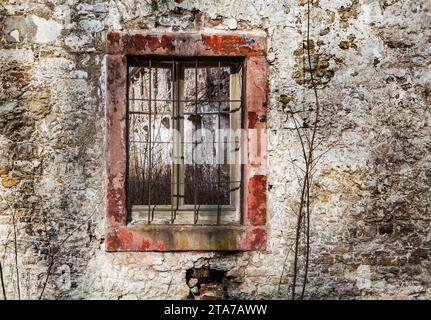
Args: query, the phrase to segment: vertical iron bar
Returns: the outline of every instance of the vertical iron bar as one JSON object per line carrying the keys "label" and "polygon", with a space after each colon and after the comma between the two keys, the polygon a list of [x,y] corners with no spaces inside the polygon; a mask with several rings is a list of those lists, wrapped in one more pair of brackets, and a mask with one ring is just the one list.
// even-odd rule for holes
{"label": "vertical iron bar", "polygon": [[[220,200],[221,196],[220,191],[221,187],[220,186],[220,171],[221,169],[219,156],[220,158],[220,139],[221,119],[220,115],[221,111],[220,109],[221,107],[221,102],[218,102],[218,111],[217,115],[218,119],[218,141],[217,146],[218,144],[217,153],[218,157],[217,162],[217,169],[218,167],[217,178],[218,182],[217,183],[218,192],[217,207],[217,225],[221,224],[220,223],[221,214],[220,205]],[[218,61],[218,67],[220,70],[220,61]]]}
{"label": "vertical iron bar", "polygon": [[[156,130],[157,110],[157,95],[159,92],[159,85],[160,87],[159,78],[159,70],[157,66],[155,69],[155,77],[157,81],[157,92],[155,88],[154,99],[154,120],[152,124],[154,127],[154,139],[153,137],[153,133],[151,133],[151,146],[155,148],[156,143],[155,141],[153,144],[153,139],[157,142],[157,137],[158,133]],[[155,203],[151,211],[151,221],[155,220],[154,219],[154,213],[157,203]],[[152,157],[151,159],[151,163],[150,170],[152,170]],[[151,177],[151,181],[152,183],[153,174]],[[157,175],[156,174],[155,179],[157,179]]]}
{"label": "vertical iron bar", "polygon": [[[243,201],[245,198],[244,189],[245,169],[245,165],[242,163],[245,158],[245,150],[247,149],[247,145],[248,141],[247,136],[243,137],[241,133],[240,140],[240,189],[239,196],[240,218],[240,224],[243,225],[244,223],[244,217],[243,213],[245,209]],[[240,127],[244,129],[245,123],[245,118],[246,102],[245,98],[246,78],[245,73],[246,75],[247,65],[244,59],[241,63],[241,86],[240,111],[241,123]]]}
{"label": "vertical iron bar", "polygon": [[[171,74],[171,98],[172,102],[171,106],[172,110],[171,111],[171,115],[172,125],[170,126],[172,131],[172,135],[171,137],[173,145],[172,146],[172,156],[174,156],[174,147],[175,149],[174,140],[175,128],[174,124],[175,110],[175,99],[174,90],[176,89],[175,84],[176,84],[175,63],[173,59],[172,61]],[[174,195],[173,184],[175,180],[174,173],[174,164],[172,161],[171,165],[171,182],[170,187],[171,197],[171,222],[173,225],[174,221],[174,202],[173,204]],[[170,160],[173,161],[176,158],[174,157],[175,158]]]}
{"label": "vertical iron bar", "polygon": [[[141,157],[142,163],[142,194],[139,194],[139,197],[142,202],[142,204],[144,204],[145,198],[145,194],[147,179],[146,173],[147,159],[149,144],[148,135],[146,138],[145,147],[142,155],[142,150],[139,155]],[[141,72],[142,78],[142,84],[143,88],[145,88],[144,82],[145,84],[146,70],[146,63],[144,67],[144,72]],[[143,103],[142,103],[141,107],[143,112],[145,103]],[[150,92],[150,84],[148,84],[148,92]],[[149,103],[148,100],[146,103]]]}
{"label": "vertical iron bar", "polygon": [[[143,155],[141,150],[142,146],[139,146],[138,152],[137,150],[136,152],[136,145],[135,143],[134,149],[134,153],[136,158],[135,163],[137,163],[135,171],[136,171],[136,176],[138,177],[137,181],[139,184],[141,173],[140,169],[139,169],[141,165],[143,165],[142,176],[142,195],[138,194],[140,193],[135,191],[134,192],[140,200],[143,200],[145,195],[145,178],[146,180],[145,173],[145,160],[146,152],[145,150]],[[139,74],[140,96],[142,99],[144,96],[144,85],[145,69],[144,67],[142,71],[141,67],[139,70]],[[148,102],[142,101],[141,100],[140,107],[141,111],[144,111],[144,105]],[[139,140],[141,140],[141,137],[139,137]],[[134,124],[136,121],[133,121]],[[147,145],[144,147],[147,148]],[[139,115],[137,118],[139,119]]]}
{"label": "vertical iron bar", "polygon": [[152,144],[151,129],[152,123],[151,119],[152,113],[151,111],[152,107],[151,103],[152,99],[152,62],[153,61],[149,60],[149,112],[149,119],[148,134],[149,148],[148,153],[149,157],[148,162],[149,163],[148,170],[148,219],[148,223],[151,223],[151,214],[150,216],[151,210],[151,182],[152,156]]}
{"label": "vertical iron bar", "polygon": [[[132,84],[128,89],[128,94],[129,98],[131,95],[133,103],[133,108],[135,107],[135,103],[133,100],[135,97],[135,91],[133,78],[131,78],[127,80],[132,82]],[[132,122],[132,128],[134,127],[136,120],[134,115],[132,115],[133,119],[131,122]],[[131,153],[129,149],[128,151],[127,159],[129,159]],[[135,170],[136,172],[138,171],[137,166],[135,166]],[[127,172],[129,169],[129,165],[127,165]],[[135,149],[135,144],[134,146],[133,144],[133,149]],[[130,103],[129,102],[128,108],[130,107]],[[134,155],[135,157],[136,152],[135,150]],[[126,130],[129,131],[129,129]],[[127,148],[128,150],[129,148],[129,147]],[[133,193],[136,194],[136,192]],[[136,159],[135,162],[136,164]],[[139,194],[138,197],[139,199]],[[129,140],[128,138],[127,140]],[[134,144],[134,142],[132,143]],[[128,116],[127,117],[128,119]]]}
{"label": "vertical iron bar", "polygon": [[[197,195],[196,188],[197,190],[196,177],[196,170],[194,158],[194,152],[196,151],[197,145],[197,139],[194,140],[194,148],[192,148],[192,155],[193,175],[194,197],[194,223],[195,225],[198,221],[199,216],[198,215],[198,211],[196,210],[197,200]],[[197,120],[197,114],[198,94],[198,62],[199,61],[195,60],[195,120],[196,118],[195,123]],[[194,125],[193,123],[192,121],[192,125]],[[196,127],[198,127],[197,124]],[[196,134],[195,137],[196,138]]]}
{"label": "vertical iron bar", "polygon": [[130,155],[129,146],[130,146],[129,139],[129,124],[129,103],[130,105],[129,96],[129,89],[130,85],[129,74],[129,62],[127,59],[126,66],[127,73],[126,90],[127,94],[126,95],[126,124],[125,122],[126,128],[126,168],[125,187],[126,207],[127,215],[126,220],[130,219],[131,215],[132,203],[129,203],[130,199],[129,190],[128,182],[129,184],[129,159]]}
{"label": "vertical iron bar", "polygon": [[[177,211],[179,208],[180,185],[180,167],[181,169],[180,162],[180,149],[181,151],[180,144],[181,136],[178,136],[176,142],[177,146],[176,163],[176,178],[175,176],[176,182],[176,209],[174,213],[174,222],[176,218]],[[180,94],[179,81],[180,81],[179,76],[179,65],[178,61],[175,61],[176,83],[177,100],[176,107],[176,126],[177,134],[180,135],[182,134],[179,129],[180,129],[180,116],[179,118],[180,111],[180,107],[179,98]]]}
{"label": "vertical iron bar", "polygon": [[[140,69],[139,74],[140,90],[140,97],[143,98],[144,96],[144,77],[142,72]],[[142,112],[145,111],[144,108],[145,101],[141,101],[141,110]]]}

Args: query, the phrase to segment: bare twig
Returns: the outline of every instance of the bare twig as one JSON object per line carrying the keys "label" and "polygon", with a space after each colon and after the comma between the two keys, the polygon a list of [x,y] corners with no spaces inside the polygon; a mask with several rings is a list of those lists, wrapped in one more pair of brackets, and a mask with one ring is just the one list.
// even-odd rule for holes
{"label": "bare twig", "polygon": [[165,299],[167,299],[171,286],[172,285],[173,277],[171,277],[170,282],[169,282],[167,290],[165,295]]}
{"label": "bare twig", "polygon": [[11,212],[12,216],[13,235],[14,253],[14,258],[16,277],[18,300],[21,300],[20,285],[19,267],[18,262],[18,248],[17,244],[18,240],[17,238],[16,221],[16,213],[9,202],[5,199],[3,195],[1,195],[2,199],[6,204]]}
{"label": "bare twig", "polygon": [[302,290],[301,295],[301,299],[305,298],[304,297],[307,280],[308,274],[309,261],[310,247],[310,192],[311,178],[310,176],[307,180],[307,195],[306,204],[307,202],[306,209],[306,241],[306,254],[305,259],[304,276]]}
{"label": "bare twig", "polygon": [[5,283],[3,275],[3,270],[1,260],[0,263],[0,281],[2,289],[3,296],[4,300],[7,300],[5,285]]}
{"label": "bare twig", "polygon": [[[308,162],[304,143],[302,137],[299,132],[299,130],[297,130],[303,152],[303,157],[304,155],[306,165],[302,185],[301,193],[300,198],[300,202],[297,217],[296,233],[294,251],[294,263],[292,293],[292,299],[295,300],[295,290],[297,278],[298,266],[299,243],[300,237],[300,232],[302,221],[303,216],[304,198],[306,190],[307,181],[308,173],[308,167],[307,169]],[[295,127],[298,128],[295,120]]]}
{"label": "bare twig", "polygon": [[83,226],[92,218],[97,211],[97,207],[95,207],[92,213],[80,224],[59,243],[54,249],[50,250],[50,262],[47,270],[45,279],[39,296],[39,300],[41,300],[45,291],[48,281],[52,273],[52,269],[60,251],[65,243]]}
{"label": "bare twig", "polygon": [[13,221],[14,245],[14,254],[15,266],[16,276],[17,286],[18,300],[22,299],[21,298],[20,287],[20,280],[18,262],[18,255],[17,240],[16,221],[15,211],[13,211]]}
{"label": "bare twig", "polygon": [[[292,248],[289,248],[283,263],[282,271],[279,281],[278,288],[278,292],[280,295],[280,292],[282,281],[284,274],[286,266],[286,263],[289,256],[289,253],[293,251]],[[296,212],[295,213],[296,215]]]}

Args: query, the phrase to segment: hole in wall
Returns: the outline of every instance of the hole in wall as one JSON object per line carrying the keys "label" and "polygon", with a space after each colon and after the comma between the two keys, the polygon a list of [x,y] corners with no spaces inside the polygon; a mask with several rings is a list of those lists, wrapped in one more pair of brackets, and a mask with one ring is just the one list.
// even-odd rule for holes
{"label": "hole in wall", "polygon": [[228,298],[226,290],[225,283],[226,271],[220,270],[212,269],[208,267],[203,267],[201,268],[192,268],[187,270],[186,275],[186,282],[190,289],[188,299],[193,300],[215,300],[226,299]]}

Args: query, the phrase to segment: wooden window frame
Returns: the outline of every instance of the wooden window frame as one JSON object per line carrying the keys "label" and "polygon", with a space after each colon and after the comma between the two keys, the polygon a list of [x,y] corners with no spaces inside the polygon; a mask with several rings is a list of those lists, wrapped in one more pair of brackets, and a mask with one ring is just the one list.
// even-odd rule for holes
{"label": "wooden window frame", "polygon": [[[268,86],[266,54],[266,34],[260,31],[254,32],[218,32],[214,33],[202,32],[126,32],[111,32],[107,33],[106,46],[106,95],[105,99],[106,127],[105,155],[106,163],[106,201],[107,215],[106,250],[110,252],[121,251],[233,251],[264,250],[266,246],[266,142],[265,134]],[[236,225],[131,224],[126,205],[126,166],[127,130],[126,126],[127,106],[127,55],[147,57],[235,57],[244,59],[243,71],[244,75],[244,119],[243,127],[246,131],[245,154],[247,158],[242,174],[243,186],[241,200],[242,225]]]}

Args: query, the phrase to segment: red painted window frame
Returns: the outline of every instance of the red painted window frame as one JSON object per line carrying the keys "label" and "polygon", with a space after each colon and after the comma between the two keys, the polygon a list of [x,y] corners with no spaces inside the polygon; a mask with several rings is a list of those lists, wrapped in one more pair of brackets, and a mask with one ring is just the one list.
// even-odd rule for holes
{"label": "red painted window frame", "polygon": [[[215,33],[201,32],[186,33],[182,32],[164,32],[160,33],[148,32],[127,33],[110,31],[107,35],[106,46],[106,97],[105,101],[106,125],[105,157],[106,161],[106,197],[107,217],[106,250],[111,252],[120,251],[231,251],[264,250],[266,246],[266,150],[265,127],[268,87],[266,52],[266,36],[264,32],[219,32]],[[244,57],[245,87],[244,126],[247,130],[247,162],[244,166],[243,177],[243,192],[241,208],[243,220],[242,225],[182,225],[128,224],[127,216],[125,183],[126,171],[126,151],[127,65],[127,55],[139,56],[194,57]],[[258,150],[260,160],[255,162],[251,157],[249,150]],[[260,139],[251,139],[251,130],[258,135]]]}

